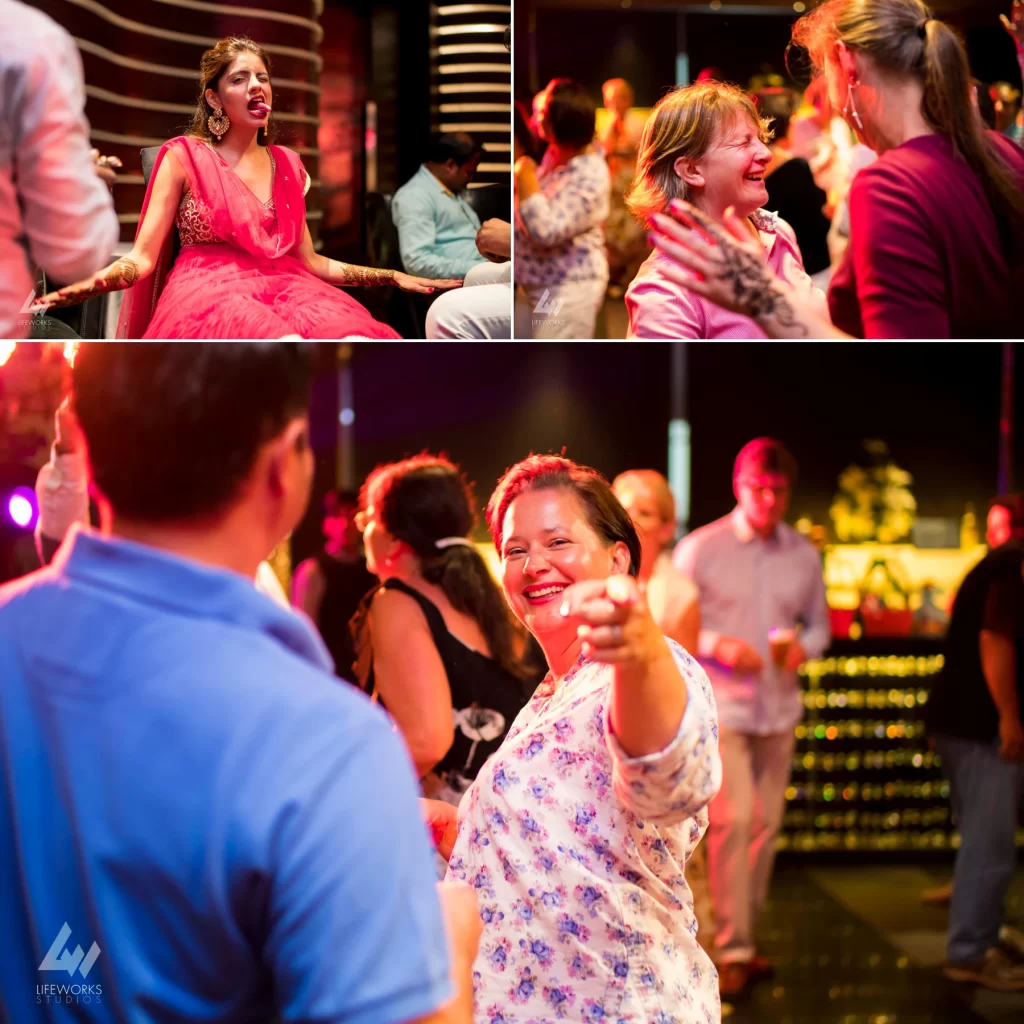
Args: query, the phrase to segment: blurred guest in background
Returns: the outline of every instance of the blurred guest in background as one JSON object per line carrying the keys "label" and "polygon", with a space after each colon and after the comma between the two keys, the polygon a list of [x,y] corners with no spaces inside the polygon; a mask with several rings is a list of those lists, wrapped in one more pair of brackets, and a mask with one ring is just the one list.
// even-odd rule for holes
{"label": "blurred guest in background", "polygon": [[[776,215],[761,209],[768,198],[764,177],[773,155],[766,145],[769,133],[750,96],[735,86],[709,81],[675,90],[661,99],[652,112],[644,129],[635,181],[628,202],[633,214],[646,224],[676,198],[687,198],[711,218],[719,221],[727,208],[733,207],[752,246],[758,246],[759,257],[798,291],[811,297],[823,314],[826,302],[804,270],[800,250],[792,228]],[[646,260],[626,293],[630,338],[697,339],[762,337],[764,332],[749,318],[723,311],[663,272],[673,261],[657,250]]]}
{"label": "blurred guest in background", "polygon": [[644,118],[632,112],[635,97],[632,87],[625,79],[615,78],[605,82],[602,88],[604,107],[613,115],[597,139],[605,155],[611,180],[610,211],[604,226],[609,266],[610,296],[621,299],[625,288],[633,278],[639,266],[650,252],[645,230],[628,209],[625,200],[635,174],[638,145],[643,132]]}
{"label": "blurred guest in background", "polygon": [[1010,137],[1021,107],[1021,91],[1004,80],[992,84],[989,88],[989,93],[995,113],[996,118],[995,129],[1000,132]]}
{"label": "blurred guest in background", "polygon": [[[1019,0],[1013,0],[1010,18],[1000,13],[1000,20],[1004,28],[1014,42],[1018,67],[1024,80],[1024,4]],[[1020,104],[1020,95],[1018,91],[1017,100],[1017,113],[1012,123],[1003,131],[1010,139],[1019,145],[1024,145],[1024,111]]]}
{"label": "blurred guest in background", "polygon": [[655,470],[630,470],[614,478],[613,491],[634,522],[641,542],[640,582],[646,585],[646,596],[651,613],[663,633],[675,640],[689,652],[696,653],[700,625],[700,615],[697,587],[674,569],[670,552],[676,529],[674,498],[666,478]]}
{"label": "blurred guest in background", "polygon": [[380,587],[370,595],[354,621],[360,682],[391,714],[405,740],[426,795],[457,804],[485,761],[498,747],[531,692],[522,660],[524,641],[485,562],[468,537],[474,518],[471,492],[457,467],[443,458],[424,455],[377,467],[362,486],[359,522],[363,530],[368,569],[379,577]]}
{"label": "blurred guest in background", "polygon": [[594,338],[597,312],[603,301],[608,281],[608,265],[602,226],[608,215],[610,186],[607,166],[600,148],[594,144],[596,105],[581,84],[561,78],[552,80],[535,103],[539,133],[549,144],[539,168],[533,159],[525,154],[516,161],[515,281],[517,285],[516,336],[526,338]]}
{"label": "blurred guest in background", "polygon": [[292,582],[292,604],[306,613],[317,628],[333,658],[335,674],[351,682],[356,678],[354,670],[355,654],[349,623],[364,596],[375,587],[377,580],[368,570],[361,548],[361,536],[355,520],[358,509],[358,495],[334,489],[327,493],[323,502],[322,530],[326,543],[318,554],[304,561],[296,568]]}
{"label": "blurred guest in background", "polygon": [[827,216],[831,217],[837,198],[836,194],[846,176],[846,167],[853,141],[850,129],[833,105],[824,81],[813,79],[805,91],[803,105],[792,115],[790,141],[793,155],[807,160],[816,182],[827,195],[825,210]]}
{"label": "blurred guest in background", "polygon": [[394,193],[391,210],[393,220],[398,232],[402,264],[408,273],[427,278],[464,278],[469,270],[485,260],[477,248],[476,237],[481,225],[478,215],[462,194],[475,176],[484,149],[470,134],[461,132],[437,136],[431,142],[424,162],[414,176]]}
{"label": "blurred guest in background", "polygon": [[[961,836],[952,886],[945,976],[1002,991],[1024,991],[1024,971],[1000,947],[1000,930],[1017,859],[1015,837],[1024,788],[1024,584],[1024,500],[1014,495],[993,499],[986,536],[992,551],[969,572],[958,589],[945,642],[944,665],[925,709],[925,720],[950,781],[954,816]],[[935,903],[936,892],[924,896]]]}
{"label": "blurred guest in background", "polygon": [[765,171],[765,187],[769,196],[763,208],[778,214],[794,231],[806,271],[820,288],[827,288],[830,260],[827,239],[830,223],[824,212],[828,194],[816,185],[810,166],[804,158],[793,155],[791,141],[791,119],[800,102],[792,90],[783,88],[767,88],[756,94],[760,117],[770,121],[771,138],[768,144],[772,158]]}
{"label": "blurred guest in background", "polygon": [[109,261],[121,232],[107,186],[111,173],[97,165],[95,151],[90,151],[88,123],[84,115],[85,95],[81,57],[71,35],[44,13],[17,0],[0,0],[0,202],[0,338],[28,336],[30,316],[24,312],[35,288],[31,263],[60,283],[72,282],[93,273]]}
{"label": "blurred guest in background", "polygon": [[708,862],[716,928],[715,950],[722,998],[742,996],[750,983],[771,973],[771,963],[757,955],[754,939],[757,921],[767,899],[777,836],[782,822],[794,746],[794,728],[804,712],[797,670],[808,658],[819,657],[829,645],[830,631],[821,561],[816,549],[784,520],[797,470],[791,453],[778,441],[761,437],[747,444],[737,456],[732,480],[738,506],[728,515],[680,540],[672,560],[677,570],[696,584],[699,593],[701,624],[698,657],[712,682],[719,711],[723,786],[710,808]]}

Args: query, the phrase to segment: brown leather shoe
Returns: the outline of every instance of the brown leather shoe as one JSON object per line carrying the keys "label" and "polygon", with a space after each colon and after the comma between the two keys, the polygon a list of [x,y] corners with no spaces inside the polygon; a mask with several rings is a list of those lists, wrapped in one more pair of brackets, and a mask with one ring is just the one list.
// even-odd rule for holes
{"label": "brown leather shoe", "polygon": [[750,979],[749,964],[742,962],[730,962],[718,966],[720,995],[722,999],[738,999],[746,993]]}

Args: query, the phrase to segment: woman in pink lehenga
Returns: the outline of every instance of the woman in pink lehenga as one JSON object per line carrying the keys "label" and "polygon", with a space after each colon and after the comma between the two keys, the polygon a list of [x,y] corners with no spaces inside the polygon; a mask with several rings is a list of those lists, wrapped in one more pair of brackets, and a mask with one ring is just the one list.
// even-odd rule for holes
{"label": "woman in pink lehenga", "polygon": [[[201,65],[199,103],[189,134],[171,139],[160,150],[153,169],[132,251],[94,276],[38,299],[36,305],[71,305],[105,292],[127,288],[116,335],[123,338],[276,338],[293,335],[317,338],[396,338],[400,335],[335,286],[395,285],[407,291],[427,293],[460,285],[461,281],[430,281],[395,272],[348,265],[316,254],[305,219],[305,194],[311,181],[298,156],[289,149],[268,143],[272,94],[268,57],[261,47],[247,39],[228,38],[204,53]],[[177,228],[183,246],[169,273],[173,228]]]}

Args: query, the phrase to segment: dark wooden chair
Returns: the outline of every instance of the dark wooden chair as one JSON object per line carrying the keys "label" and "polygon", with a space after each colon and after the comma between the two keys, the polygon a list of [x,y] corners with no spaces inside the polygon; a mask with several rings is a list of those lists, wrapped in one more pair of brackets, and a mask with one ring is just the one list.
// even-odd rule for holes
{"label": "dark wooden chair", "polygon": [[[364,212],[366,220],[367,253],[368,265],[377,269],[388,269],[405,273],[401,259],[399,237],[391,215],[392,193],[367,192],[364,197]],[[409,336],[415,338],[425,338],[425,317],[432,297],[414,294],[394,289],[402,298],[397,300],[393,295],[389,307],[388,322],[400,330],[404,324],[395,324],[394,319],[407,320],[410,328]]]}

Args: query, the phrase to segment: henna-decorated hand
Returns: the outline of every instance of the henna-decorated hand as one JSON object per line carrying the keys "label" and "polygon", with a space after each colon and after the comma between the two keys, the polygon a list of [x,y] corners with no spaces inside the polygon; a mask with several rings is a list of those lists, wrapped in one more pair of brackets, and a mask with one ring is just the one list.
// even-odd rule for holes
{"label": "henna-decorated hand", "polygon": [[651,242],[680,265],[669,263],[662,268],[667,277],[724,308],[747,315],[758,322],[768,336],[778,338],[815,336],[846,337],[819,316],[809,303],[798,297],[791,286],[778,278],[766,262],[759,238],[753,237],[747,224],[738,217],[732,207],[726,209],[721,225],[690,204],[674,199],[670,205],[672,217],[657,213],[653,218],[656,228],[650,235]]}
{"label": "henna-decorated hand", "polygon": [[46,309],[76,305],[96,296],[110,292],[129,288],[138,280],[140,273],[137,264],[127,257],[122,257],[109,266],[90,277],[37,298],[30,307],[30,313],[35,314],[45,313]]}
{"label": "henna-decorated hand", "polygon": [[393,283],[403,291],[426,294],[431,294],[436,291],[448,290],[463,286],[463,281],[459,279],[434,280],[415,277],[399,272],[394,273]]}
{"label": "henna-decorated hand", "polygon": [[672,273],[670,267],[665,270],[671,277],[724,308],[756,318],[766,305],[771,303],[776,277],[766,263],[763,246],[730,206],[726,211],[721,225],[689,203],[675,200],[669,205],[673,216],[654,214],[655,229],[650,238],[657,247],[696,274]]}
{"label": "henna-decorated hand", "polygon": [[1005,30],[1014,40],[1019,50],[1024,48],[1024,3],[1020,0],[1013,0],[1010,19],[1004,14],[1000,14],[1000,20]]}

